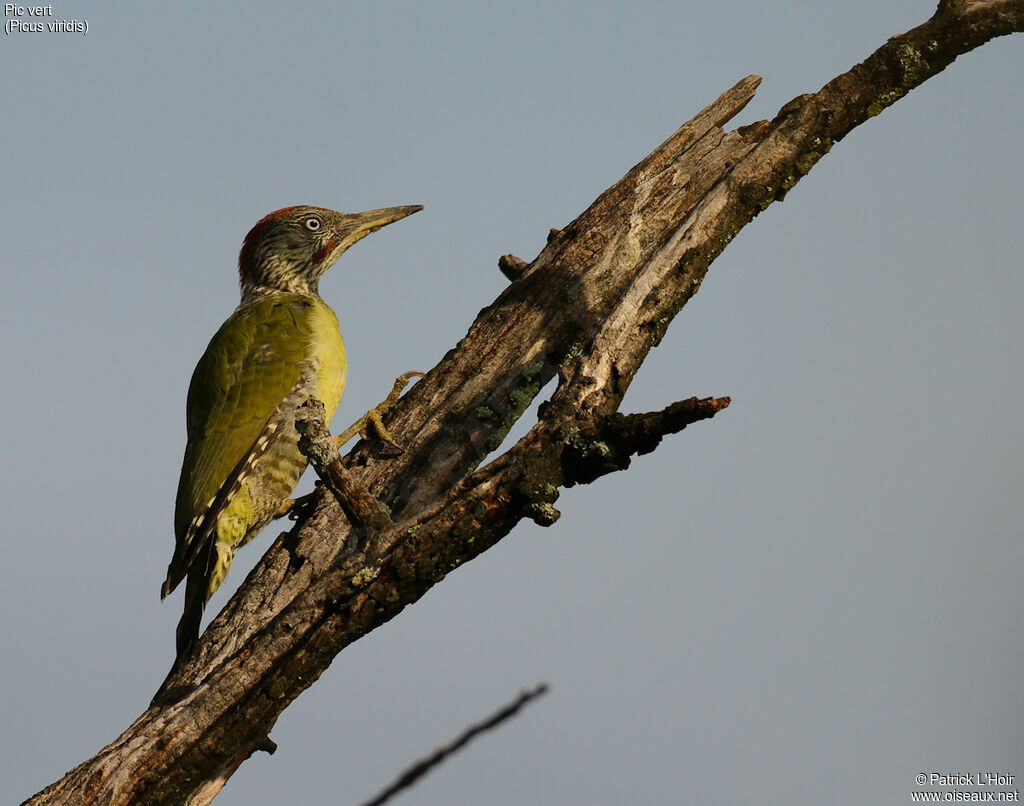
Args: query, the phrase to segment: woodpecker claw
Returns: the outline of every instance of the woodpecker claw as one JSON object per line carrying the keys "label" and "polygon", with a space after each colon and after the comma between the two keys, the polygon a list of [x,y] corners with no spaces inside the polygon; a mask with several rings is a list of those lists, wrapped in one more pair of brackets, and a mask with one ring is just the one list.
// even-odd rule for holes
{"label": "woodpecker claw", "polygon": [[297,521],[301,516],[304,508],[311,503],[314,497],[314,493],[310,493],[293,499],[291,498],[285,500],[274,514],[273,519],[279,519],[286,516],[293,521]]}
{"label": "woodpecker claw", "polygon": [[294,509],[297,503],[296,499],[288,498],[282,502],[273,516],[274,519],[278,519],[287,515]]}
{"label": "woodpecker claw", "polygon": [[425,373],[416,370],[406,372],[396,378],[391,391],[383,401],[365,414],[351,426],[339,435],[333,438],[339,451],[349,441],[357,435],[364,439],[376,439],[385,443],[403,453],[405,449],[394,440],[383,423],[382,417],[396,404],[405,388],[414,377],[425,378]]}

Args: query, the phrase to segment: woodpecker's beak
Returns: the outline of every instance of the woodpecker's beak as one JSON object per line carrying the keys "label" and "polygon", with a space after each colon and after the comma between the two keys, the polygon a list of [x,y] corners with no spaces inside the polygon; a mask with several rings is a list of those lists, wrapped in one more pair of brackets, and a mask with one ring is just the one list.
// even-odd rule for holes
{"label": "woodpecker's beak", "polygon": [[345,240],[346,248],[371,233],[385,226],[415,213],[423,209],[423,205],[409,205],[396,207],[371,210],[346,216],[348,225]]}

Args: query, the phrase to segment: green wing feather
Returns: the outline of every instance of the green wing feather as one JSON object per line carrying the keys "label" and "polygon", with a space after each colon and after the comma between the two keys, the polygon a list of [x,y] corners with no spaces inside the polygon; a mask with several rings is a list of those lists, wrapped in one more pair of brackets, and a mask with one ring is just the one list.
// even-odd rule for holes
{"label": "green wing feather", "polygon": [[[176,549],[168,571],[166,593],[178,584],[203,546],[194,544],[197,532],[193,525],[205,512],[238,467],[255,448],[256,442],[275,410],[296,387],[307,370],[312,331],[311,312],[315,301],[300,295],[277,295],[249,301],[240,306],[215,334],[193,373],[187,400],[187,443],[178,490],[175,514]],[[209,537],[212,530],[204,528],[200,542]],[[205,519],[216,518],[218,513],[210,512]],[[221,508],[228,503],[221,495]]]}

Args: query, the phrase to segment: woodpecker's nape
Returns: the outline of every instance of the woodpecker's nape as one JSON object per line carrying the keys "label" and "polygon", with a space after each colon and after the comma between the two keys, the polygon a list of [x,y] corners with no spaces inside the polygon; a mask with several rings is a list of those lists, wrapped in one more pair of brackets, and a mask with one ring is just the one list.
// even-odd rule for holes
{"label": "woodpecker's nape", "polygon": [[189,656],[198,638],[203,609],[226,575],[237,548],[248,542],[274,517],[284,511],[307,461],[298,448],[294,420],[295,409],[311,396],[323,401],[329,421],[339,404],[345,385],[346,357],[336,315],[318,295],[319,279],[347,249],[369,233],[423,209],[418,204],[347,214],[310,206],[285,207],[261,219],[246,236],[239,257],[241,303],[215,334],[192,374],[186,409],[187,441],[176,500],[175,519],[176,545],[160,595],[163,599],[186,577],[185,610],[178,626],[176,667]]}

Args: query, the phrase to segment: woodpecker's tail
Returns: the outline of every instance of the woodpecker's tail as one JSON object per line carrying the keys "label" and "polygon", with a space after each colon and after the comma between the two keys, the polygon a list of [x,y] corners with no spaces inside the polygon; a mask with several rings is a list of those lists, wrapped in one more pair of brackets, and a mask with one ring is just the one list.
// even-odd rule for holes
{"label": "woodpecker's tail", "polygon": [[178,623],[176,633],[176,657],[164,680],[150,704],[157,705],[172,701],[182,693],[170,687],[171,681],[179,670],[190,658],[199,638],[201,622],[205,606],[209,598],[206,564],[202,557],[190,570],[187,577],[184,608],[182,616]]}
{"label": "woodpecker's tail", "polygon": [[188,659],[199,638],[201,622],[208,596],[208,578],[204,562],[197,562],[188,573],[186,584],[184,608],[182,616],[178,623],[176,633],[176,656],[174,667],[176,668]]}

